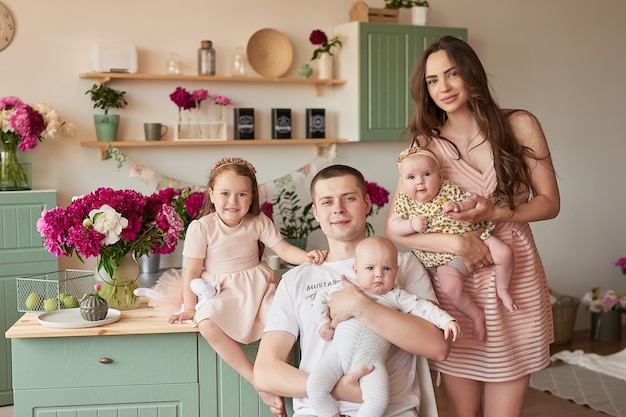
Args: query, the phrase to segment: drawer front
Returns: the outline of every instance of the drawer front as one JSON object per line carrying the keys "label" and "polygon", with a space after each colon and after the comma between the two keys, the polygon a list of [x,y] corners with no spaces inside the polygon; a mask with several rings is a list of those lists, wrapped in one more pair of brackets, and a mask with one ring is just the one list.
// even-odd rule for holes
{"label": "drawer front", "polygon": [[197,373],[197,335],[194,333],[184,334],[131,335],[52,338],[34,338],[12,339],[14,389],[78,387],[121,386],[148,384],[194,383],[198,381]]}
{"label": "drawer front", "polygon": [[199,417],[198,396],[198,384],[186,384],[158,385],[81,388],[33,390],[15,390],[14,416],[46,417],[109,417],[136,416],[183,417]]}

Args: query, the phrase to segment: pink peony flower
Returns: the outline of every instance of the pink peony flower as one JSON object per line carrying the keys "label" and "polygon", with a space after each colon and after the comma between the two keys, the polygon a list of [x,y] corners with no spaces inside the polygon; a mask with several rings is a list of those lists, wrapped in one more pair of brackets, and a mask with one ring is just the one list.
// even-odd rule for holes
{"label": "pink peony flower", "polygon": [[231,102],[231,100],[223,96],[217,95],[213,97],[216,104],[225,106],[230,104]]}

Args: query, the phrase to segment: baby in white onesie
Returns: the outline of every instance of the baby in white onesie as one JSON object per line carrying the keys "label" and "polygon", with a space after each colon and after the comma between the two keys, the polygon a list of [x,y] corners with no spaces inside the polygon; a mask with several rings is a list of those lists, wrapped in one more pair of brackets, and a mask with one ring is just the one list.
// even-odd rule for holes
{"label": "baby in white onesie", "polygon": [[[386,356],[390,343],[353,318],[340,323],[336,329],[332,328],[328,305],[328,300],[332,292],[341,289],[343,285],[339,284],[335,287],[322,289],[317,292],[314,302],[314,309],[319,315],[319,334],[325,340],[333,340],[332,344],[307,379],[307,394],[315,411],[319,417],[339,417],[339,409],[330,394],[331,390],[343,375],[368,365],[374,365],[374,370],[360,379],[363,403],[358,412],[357,417],[375,417],[383,416],[388,404],[389,392],[388,387],[389,383],[385,363]],[[427,300],[419,299],[414,295],[395,287],[396,274],[398,269],[397,250],[391,241],[383,237],[373,236],[362,241],[356,248],[354,270],[356,278],[356,285],[374,300],[388,307],[424,318],[443,330],[446,339],[452,334],[453,341],[459,337],[461,332],[459,325],[447,312]]]}

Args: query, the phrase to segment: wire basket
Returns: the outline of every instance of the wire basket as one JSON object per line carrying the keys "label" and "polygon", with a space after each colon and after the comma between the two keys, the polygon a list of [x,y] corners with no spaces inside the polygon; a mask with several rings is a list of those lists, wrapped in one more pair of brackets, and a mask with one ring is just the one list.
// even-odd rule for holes
{"label": "wire basket", "polygon": [[94,271],[68,269],[59,271],[52,272],[17,278],[16,282],[17,292],[17,310],[20,312],[33,312],[38,313],[67,308],[74,308],[79,307],[78,302],[82,297],[85,294],[93,291],[94,278]]}
{"label": "wire basket", "polygon": [[557,301],[552,306],[554,329],[554,344],[567,344],[571,342],[575,325],[576,316],[579,303],[579,299],[571,296],[557,296]]}

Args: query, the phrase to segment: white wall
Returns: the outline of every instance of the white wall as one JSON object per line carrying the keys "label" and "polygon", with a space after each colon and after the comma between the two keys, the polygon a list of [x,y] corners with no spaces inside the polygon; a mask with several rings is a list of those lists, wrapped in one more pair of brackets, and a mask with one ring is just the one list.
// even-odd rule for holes
{"label": "white wall", "polygon": [[[626,290],[626,281],[612,262],[625,254],[626,227],[622,218],[626,197],[621,187],[625,172],[622,162],[626,149],[620,118],[626,93],[624,48],[626,4],[621,0],[603,0],[592,3],[580,0],[526,1],[496,0],[433,0],[429,24],[469,28],[469,40],[483,60],[501,105],[529,109],[541,119],[553,153],[562,195],[562,211],[557,219],[532,225],[551,285],[558,292],[580,296],[592,286]],[[17,30],[12,44],[0,54],[0,96],[15,95],[28,102],[46,101],[77,125],[77,138],[43,143],[32,152],[35,188],[58,189],[60,204],[67,204],[71,196],[86,193],[99,186],[136,189],[148,193],[155,189],[127,176],[128,169],[117,170],[112,161],[99,161],[97,149],[79,146],[81,140],[94,140],[91,102],[84,94],[93,81],[79,79],[78,74],[90,70],[90,46],[97,41],[132,42],[139,48],[140,72],[161,73],[170,52],[177,52],[184,61],[186,73],[195,73],[195,54],[201,39],[211,39],[217,51],[217,74],[229,75],[229,59],[236,46],[245,46],[252,33],[267,26],[285,32],[294,46],[294,61],[287,75],[297,77],[296,68],[309,61],[313,48],[307,40],[312,29],[321,29],[330,34],[334,25],[348,21],[348,12],[353,0],[319,0],[314,2],[297,0],[182,0],[108,0],[104,2],[67,0],[2,0],[14,14]],[[202,87],[230,97],[238,105],[256,107],[262,136],[269,136],[269,108],[285,106],[302,115],[305,107],[326,107],[335,123],[341,118],[340,103],[334,103],[332,90],[317,98],[311,87],[155,82],[116,82],[111,85],[128,91],[129,106],[123,113],[122,139],[141,139],[143,121],[174,122],[177,110],[167,96],[178,84],[190,89]],[[238,155],[256,164],[262,183],[297,169],[314,158],[313,147],[250,147],[126,150],[130,158],[157,169],[162,174],[203,185],[210,165],[221,156]],[[392,190],[396,180],[394,159],[402,144],[340,144],[337,161],[360,168],[368,178]],[[589,328],[588,313],[580,308],[577,328]],[[296,115],[295,128],[304,131],[303,121]],[[382,7],[382,0],[369,0],[370,7]],[[321,245],[322,239],[316,234],[309,245]],[[382,214],[373,224],[382,232]],[[62,259],[61,266],[82,267]]]}

